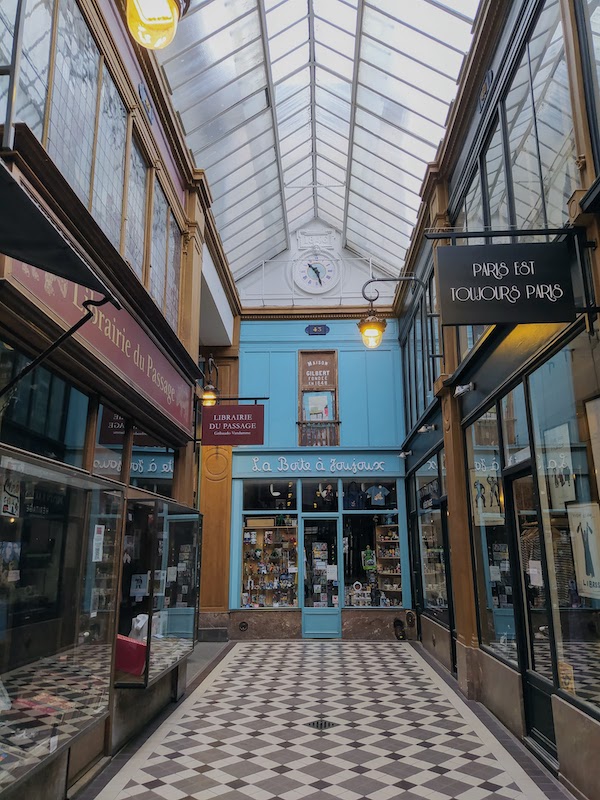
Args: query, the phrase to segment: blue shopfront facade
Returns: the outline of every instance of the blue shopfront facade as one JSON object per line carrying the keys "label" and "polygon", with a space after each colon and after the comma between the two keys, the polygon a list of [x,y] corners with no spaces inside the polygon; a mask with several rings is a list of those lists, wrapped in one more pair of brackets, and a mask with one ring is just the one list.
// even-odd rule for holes
{"label": "blue shopfront facade", "polygon": [[230,583],[229,609],[300,614],[299,632],[306,638],[339,638],[352,628],[343,617],[367,615],[353,626],[360,630],[370,615],[391,620],[385,628],[390,632],[394,618],[412,606],[404,482],[404,462],[399,456],[404,431],[399,351],[395,321],[389,324],[384,345],[377,351],[367,351],[360,342],[354,320],[327,320],[328,336],[309,336],[306,320],[246,322],[242,326],[240,352],[240,397],[269,397],[265,402],[265,444],[257,448],[235,447],[233,459]]}

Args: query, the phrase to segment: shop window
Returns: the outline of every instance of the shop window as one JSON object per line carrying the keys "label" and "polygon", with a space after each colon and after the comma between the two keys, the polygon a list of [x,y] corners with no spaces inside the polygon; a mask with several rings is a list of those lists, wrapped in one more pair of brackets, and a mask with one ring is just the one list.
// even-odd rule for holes
{"label": "shop window", "polygon": [[122,463],[126,437],[127,420],[106,405],[99,405],[94,454],[93,471],[96,475],[117,480],[122,480]]}
{"label": "shop window", "polygon": [[343,498],[343,509],[348,510],[373,510],[396,509],[397,505],[396,485],[394,481],[352,480],[344,480],[342,484]]}
{"label": "shop window", "polygon": [[521,384],[501,399],[501,417],[504,452],[504,462],[507,468],[513,466],[530,458],[529,436],[525,403],[525,395],[523,385]]}
{"label": "shop window", "polygon": [[198,578],[199,514],[176,504],[153,499],[141,492],[128,500],[115,662],[115,684],[122,687],[143,687],[156,679],[193,650],[195,616]]}
{"label": "shop window", "polygon": [[385,607],[402,605],[402,592],[399,532],[396,515],[385,516],[359,515],[345,515],[343,521],[344,586],[345,592],[344,603],[346,607]]}
{"label": "shop window", "polygon": [[288,514],[269,517],[245,516],[243,526],[241,599],[241,608],[286,608],[298,606],[298,557],[297,516]]}
{"label": "shop window", "polygon": [[335,446],[339,444],[339,427],[337,399],[337,353],[333,351],[304,351],[299,353],[299,384],[300,388],[299,407],[299,446]]}
{"label": "shop window", "polygon": [[[493,133],[484,155],[485,178],[489,213],[489,228],[493,230],[507,230],[510,226],[510,221],[502,136],[499,123]],[[510,242],[508,237],[499,237],[494,239],[494,243]]]}
{"label": "shop window", "polygon": [[163,309],[166,280],[167,246],[167,222],[168,206],[166,198],[159,181],[156,177],[154,181],[150,262],[149,289],[151,295],[161,310]]}
{"label": "shop window", "polygon": [[416,479],[418,535],[419,539],[423,593],[423,606],[428,615],[432,616],[445,625],[449,625],[448,592],[446,570],[446,561],[440,504],[440,485],[437,458],[434,458],[419,469]]}
{"label": "shop window", "polygon": [[338,512],[338,495],[337,480],[334,479],[330,481],[326,479],[322,481],[308,481],[306,480],[302,482],[302,510],[306,512]]}
{"label": "shop window", "polygon": [[477,588],[477,600],[481,641],[499,655],[516,664],[517,660],[513,590],[515,578],[509,553],[509,535],[506,527],[501,473],[498,422],[495,409],[491,409],[466,430],[468,478]]}
{"label": "shop window", "polygon": [[46,462],[42,467],[32,459],[19,458],[0,450],[0,483],[2,498],[0,509],[0,656],[2,701],[0,715],[2,745],[5,755],[1,769],[4,789],[37,765],[41,759],[97,721],[108,709],[115,607],[117,599],[118,540],[124,496],[89,478],[53,468]]}
{"label": "shop window", "polygon": [[296,509],[296,481],[279,481],[270,482],[260,481],[244,481],[243,498],[243,508],[249,511],[271,510],[284,511]]}
{"label": "shop window", "polygon": [[542,530],[538,551],[528,555],[524,567],[532,584],[537,578],[538,563],[543,564],[541,543],[545,554],[546,587],[552,615],[551,626],[536,626],[536,636],[550,646],[553,631],[560,688],[581,700],[600,706],[600,674],[598,667],[600,656],[600,501],[598,479],[600,462],[600,353],[597,339],[582,333],[531,375],[529,383]]}
{"label": "shop window", "polygon": [[168,249],[166,283],[165,304],[164,311],[166,319],[174,330],[177,331],[179,307],[180,287],[181,247],[181,231],[171,212],[169,212],[168,243]]}
{"label": "shop window", "polygon": [[[42,367],[38,367],[18,383],[0,416],[0,440],[6,444],[75,466],[82,466],[84,438],[87,420],[88,398],[61,378]],[[28,358],[5,343],[0,342],[0,386],[4,386],[29,362]]]}
{"label": "shop window", "polygon": [[171,497],[173,493],[173,482],[175,458],[175,450],[168,447],[135,425],[133,429],[132,454],[130,472],[130,485],[167,497]]}
{"label": "shop window", "polygon": [[55,66],[49,129],[47,146],[49,154],[85,206],[89,205],[100,61],[100,53],[75,0],[60,0],[59,11]]}
{"label": "shop window", "polygon": [[[582,49],[583,53],[588,52],[590,60],[590,78],[587,82],[593,92],[593,104],[592,115],[595,115],[595,127],[597,132],[599,128],[600,110],[600,29],[599,21],[600,17],[600,8],[596,0],[583,0],[580,4],[582,11],[582,35],[587,41]],[[600,153],[596,151],[596,166],[600,160]]]}

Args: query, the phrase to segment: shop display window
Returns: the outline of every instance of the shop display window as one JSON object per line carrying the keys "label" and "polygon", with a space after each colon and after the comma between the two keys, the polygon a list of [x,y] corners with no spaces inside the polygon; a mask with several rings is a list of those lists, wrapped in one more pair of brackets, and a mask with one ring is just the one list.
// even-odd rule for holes
{"label": "shop display window", "polygon": [[490,409],[466,431],[468,470],[468,480],[476,571],[477,595],[481,642],[489,647],[497,654],[516,664],[517,660],[513,590],[514,578],[509,552],[509,536],[506,526],[500,460],[500,448],[497,415],[495,409]]}
{"label": "shop display window", "polygon": [[302,481],[302,510],[305,512],[338,512],[338,484],[336,479],[328,480],[327,479],[320,481]]}
{"label": "shop display window", "polygon": [[99,407],[94,451],[93,470],[95,474],[116,480],[121,480],[123,454],[126,443],[126,436],[128,423],[126,419],[109,407],[101,404]]}
{"label": "shop display window", "polygon": [[123,494],[107,484],[60,467],[54,468],[3,449],[0,453],[0,699],[0,747],[3,755],[0,770],[0,786],[10,786],[66,742],[108,713],[115,605],[117,601],[117,548],[122,522]]}
{"label": "shop display window", "polygon": [[[542,605],[543,613],[534,635],[546,646],[549,661],[553,637],[555,646],[559,688],[577,698],[600,707],[600,498],[597,474],[600,467],[600,347],[597,339],[583,332],[531,375],[529,382],[538,489],[542,524],[541,539],[523,557],[529,585],[538,586],[533,614],[539,617],[538,607]],[[551,615],[549,626],[545,607],[547,600]]]}
{"label": "shop display window", "polygon": [[[83,449],[88,409],[88,397],[66,381],[43,367],[38,367],[17,384],[10,396],[4,410],[0,415],[0,439],[3,443],[80,468],[83,462]],[[0,342],[0,387],[5,386],[31,359],[5,343]]]}
{"label": "shop display window", "polygon": [[176,504],[156,499],[140,491],[128,500],[115,661],[115,682],[118,687],[144,687],[193,650],[193,643],[198,577],[199,513]]}
{"label": "shop display window", "polygon": [[276,481],[271,482],[259,481],[244,481],[243,498],[243,508],[249,511],[257,511],[266,510],[277,511],[296,510],[296,481]]}
{"label": "shop display window", "polygon": [[241,607],[246,608],[289,608],[298,606],[298,537],[297,516],[279,514],[271,517],[245,516],[243,525]]}
{"label": "shop display window", "polygon": [[173,492],[173,481],[175,457],[175,450],[167,447],[155,438],[135,425],[133,430],[132,453],[130,471],[130,485],[167,497],[171,497]]}
{"label": "shop display window", "polygon": [[449,624],[448,592],[446,570],[446,562],[440,505],[441,491],[438,458],[434,457],[422,466],[415,477],[417,508],[417,521],[423,592],[423,606],[426,612],[445,625]]}
{"label": "shop display window", "polygon": [[343,527],[344,585],[345,589],[344,604],[348,607],[379,607],[402,606],[401,566],[399,544],[399,530],[396,515],[344,515]]}

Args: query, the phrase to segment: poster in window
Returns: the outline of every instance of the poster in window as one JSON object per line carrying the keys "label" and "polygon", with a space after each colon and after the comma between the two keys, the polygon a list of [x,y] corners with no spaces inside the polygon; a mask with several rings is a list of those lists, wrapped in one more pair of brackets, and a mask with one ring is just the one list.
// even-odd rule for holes
{"label": "poster in window", "polygon": [[475,526],[485,526],[500,525],[504,523],[504,517],[501,503],[499,477],[495,472],[471,469],[469,473],[470,488],[473,522]]}
{"label": "poster in window", "polygon": [[564,509],[566,503],[576,500],[575,483],[573,476],[573,469],[568,422],[545,431],[544,436],[546,463],[546,472],[549,485],[551,508],[555,510]]}
{"label": "poster in window", "polygon": [[303,392],[303,420],[307,422],[312,421],[327,421],[332,419],[333,396],[333,392]]}
{"label": "poster in window", "polygon": [[600,476],[600,397],[589,401],[585,404],[591,447],[596,477]]}
{"label": "poster in window", "polygon": [[578,592],[580,596],[596,599],[600,599],[600,507],[597,503],[567,503],[567,511]]}
{"label": "poster in window", "polygon": [[0,470],[0,488],[1,492],[0,501],[0,515],[18,518],[20,513],[20,496],[21,482],[8,470]]}

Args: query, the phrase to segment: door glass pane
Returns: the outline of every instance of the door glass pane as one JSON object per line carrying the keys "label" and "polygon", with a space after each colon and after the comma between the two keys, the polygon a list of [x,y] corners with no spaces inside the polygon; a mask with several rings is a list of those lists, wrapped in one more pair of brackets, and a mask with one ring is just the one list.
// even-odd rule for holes
{"label": "door glass pane", "polygon": [[514,578],[509,556],[508,535],[505,524],[503,489],[500,466],[498,422],[495,409],[491,408],[466,430],[469,489],[476,574],[477,600],[481,642],[509,661],[517,663],[513,594]]}
{"label": "door glass pane", "polygon": [[542,547],[537,517],[533,480],[531,474],[513,481],[513,495],[515,511],[515,521],[520,550],[524,600],[528,634],[530,667],[552,681],[552,668],[548,620],[547,595],[542,570]]}
{"label": "door glass pane", "polygon": [[337,531],[337,520],[333,519],[326,520],[310,520],[305,523],[304,534],[304,608],[337,608],[339,597]]}

